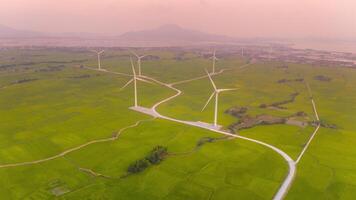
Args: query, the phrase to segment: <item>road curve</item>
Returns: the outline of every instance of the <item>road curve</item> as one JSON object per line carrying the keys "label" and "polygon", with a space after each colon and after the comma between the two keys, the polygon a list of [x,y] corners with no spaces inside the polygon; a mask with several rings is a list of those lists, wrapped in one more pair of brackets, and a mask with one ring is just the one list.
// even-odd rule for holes
{"label": "road curve", "polygon": [[[299,161],[308,147],[321,125],[318,125],[314,132],[301,153],[296,162],[291,158],[285,152],[278,148],[274,146],[264,142],[246,137],[241,136],[233,134],[211,127],[204,125],[205,124],[190,121],[186,121],[177,119],[162,115],[156,110],[158,106],[180,95],[181,95],[182,91],[172,86],[175,85],[185,83],[196,80],[202,79],[207,77],[207,75],[198,77],[173,83],[167,84],[150,77],[146,76],[140,76],[143,78],[148,79],[173,90],[177,93],[163,100],[162,100],[154,105],[150,110],[153,116],[179,123],[206,129],[214,132],[241,139],[256,143],[264,146],[271,149],[283,157],[288,164],[289,171],[285,179],[277,192],[273,198],[275,200],[279,200],[283,199],[291,185],[293,181],[294,177],[296,173],[296,166]],[[40,163],[55,159],[63,156],[67,154],[85,147],[92,144],[97,143],[111,141],[116,140],[122,131],[134,127],[138,125],[143,121],[147,121],[152,119],[142,120],[138,121],[134,124],[127,127],[123,128],[114,136],[109,138],[94,140],[73,148],[67,150],[61,153],[54,156],[39,160],[19,163],[8,164],[4,164],[0,165],[0,168],[4,168],[11,167],[28,165]],[[105,70],[100,70],[93,68],[85,67],[85,69],[93,70],[108,73],[124,76],[132,76],[132,75],[116,72]],[[317,120],[319,120],[319,118],[313,98],[311,97],[313,107]],[[217,75],[231,69],[223,69],[218,72],[211,75]],[[247,67],[250,64],[245,64],[240,67],[240,69]]]}
{"label": "road curve", "polygon": [[[220,130],[208,127],[195,122],[181,120],[162,115],[156,110],[158,106],[180,95],[181,95],[182,91],[172,86],[172,84],[167,84],[146,76],[142,76],[145,78],[155,82],[176,91],[177,93],[167,98],[162,100],[154,105],[151,109],[153,115],[171,121],[189,125],[205,129],[222,134],[233,137],[238,138],[259,144],[269,148],[276,152],[283,157],[288,164],[289,170],[288,174],[277,192],[273,198],[275,200],[280,200],[284,198],[288,191],[293,181],[294,177],[296,173],[296,164],[294,160],[290,156],[280,149],[274,146],[261,141],[233,134]],[[222,70],[213,75],[222,73],[225,70]],[[196,78],[190,80],[192,81],[198,79]],[[183,82],[189,82],[189,80],[186,80]],[[241,67],[242,69],[245,65]],[[199,79],[201,78],[203,77],[199,77]]]}

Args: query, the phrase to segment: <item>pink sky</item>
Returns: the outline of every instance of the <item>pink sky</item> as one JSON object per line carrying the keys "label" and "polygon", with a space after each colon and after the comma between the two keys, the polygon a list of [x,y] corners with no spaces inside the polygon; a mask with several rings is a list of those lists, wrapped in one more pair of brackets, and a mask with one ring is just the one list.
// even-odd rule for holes
{"label": "pink sky", "polygon": [[16,28],[50,32],[93,32],[117,34],[132,30],[137,30],[153,28],[163,24],[177,24],[191,29],[195,29],[207,32],[234,36],[249,37],[303,37],[307,36],[320,37],[356,38],[356,0],[1,0],[0,13],[0,24]]}

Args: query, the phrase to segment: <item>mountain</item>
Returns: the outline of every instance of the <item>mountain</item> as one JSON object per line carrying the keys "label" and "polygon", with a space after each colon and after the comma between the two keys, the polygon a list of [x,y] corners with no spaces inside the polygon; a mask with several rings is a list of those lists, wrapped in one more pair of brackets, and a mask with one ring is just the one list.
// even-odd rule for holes
{"label": "mountain", "polygon": [[[114,36],[91,33],[78,33],[74,32],[60,33],[51,33],[22,30],[0,25],[0,38],[2,45],[6,46],[21,45],[56,46],[126,46],[124,47],[131,46],[149,47],[158,46],[177,46],[218,43],[220,44],[225,43],[230,43],[238,42],[237,39],[221,35],[216,35],[193,30],[186,29],[175,25],[168,24],[154,29],[128,32],[119,36]],[[35,38],[29,41],[28,38]]]}
{"label": "mountain", "polygon": [[192,42],[207,41],[211,42],[216,41],[232,41],[232,38],[226,36],[210,34],[198,31],[181,28],[182,27],[172,24],[167,24],[151,30],[133,31],[122,34],[119,38],[123,40],[134,41],[187,41]]}
{"label": "mountain", "polygon": [[2,25],[0,25],[0,38],[21,38],[36,37],[40,37],[45,35],[42,33],[31,31],[24,30],[20,30],[9,27]]}

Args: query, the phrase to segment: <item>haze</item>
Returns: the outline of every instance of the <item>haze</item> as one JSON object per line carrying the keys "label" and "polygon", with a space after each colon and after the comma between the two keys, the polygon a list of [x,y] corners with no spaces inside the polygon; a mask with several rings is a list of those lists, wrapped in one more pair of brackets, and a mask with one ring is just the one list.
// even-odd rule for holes
{"label": "haze", "polygon": [[241,0],[134,0],[63,0],[59,1],[39,0],[2,0],[0,8],[0,24],[10,26],[14,28],[48,32],[89,32],[111,34],[118,34],[128,31],[154,28],[163,24],[177,24],[184,27],[212,33],[243,37],[308,37],[331,38],[356,38],[356,1],[350,0]]}

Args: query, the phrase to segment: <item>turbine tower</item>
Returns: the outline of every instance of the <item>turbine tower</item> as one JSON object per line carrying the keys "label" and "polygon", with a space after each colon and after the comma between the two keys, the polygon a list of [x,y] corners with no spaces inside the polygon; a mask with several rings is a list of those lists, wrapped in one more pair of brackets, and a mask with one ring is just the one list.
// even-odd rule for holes
{"label": "turbine tower", "polygon": [[216,61],[219,60],[216,56],[216,50],[213,51],[213,56],[211,58],[213,61],[213,65],[212,74],[215,74],[215,69]]}
{"label": "turbine tower", "polygon": [[233,90],[237,90],[237,88],[231,89],[217,89],[216,85],[215,84],[207,70],[206,71],[206,72],[214,89],[213,93],[211,95],[206,103],[203,108],[202,111],[204,111],[204,110],[214,96],[215,96],[215,100],[214,117],[214,126],[217,127],[218,110],[218,97],[220,92],[231,91]]}
{"label": "turbine tower", "polygon": [[137,77],[136,72],[134,68],[133,61],[132,62],[132,57],[130,57],[130,60],[133,74],[133,78],[128,81],[121,89],[121,90],[123,89],[133,82],[134,84],[134,107],[138,107],[137,88],[137,80],[149,83],[153,83],[151,82],[141,78]]}
{"label": "turbine tower", "polygon": [[131,53],[135,55],[137,59],[138,69],[138,76],[141,76],[141,59],[147,56],[148,55],[144,55],[140,56],[134,52],[132,50]]}
{"label": "turbine tower", "polygon": [[98,69],[101,70],[101,63],[100,56],[104,51],[105,50],[99,51],[93,50],[91,51],[97,54],[98,64]]}

